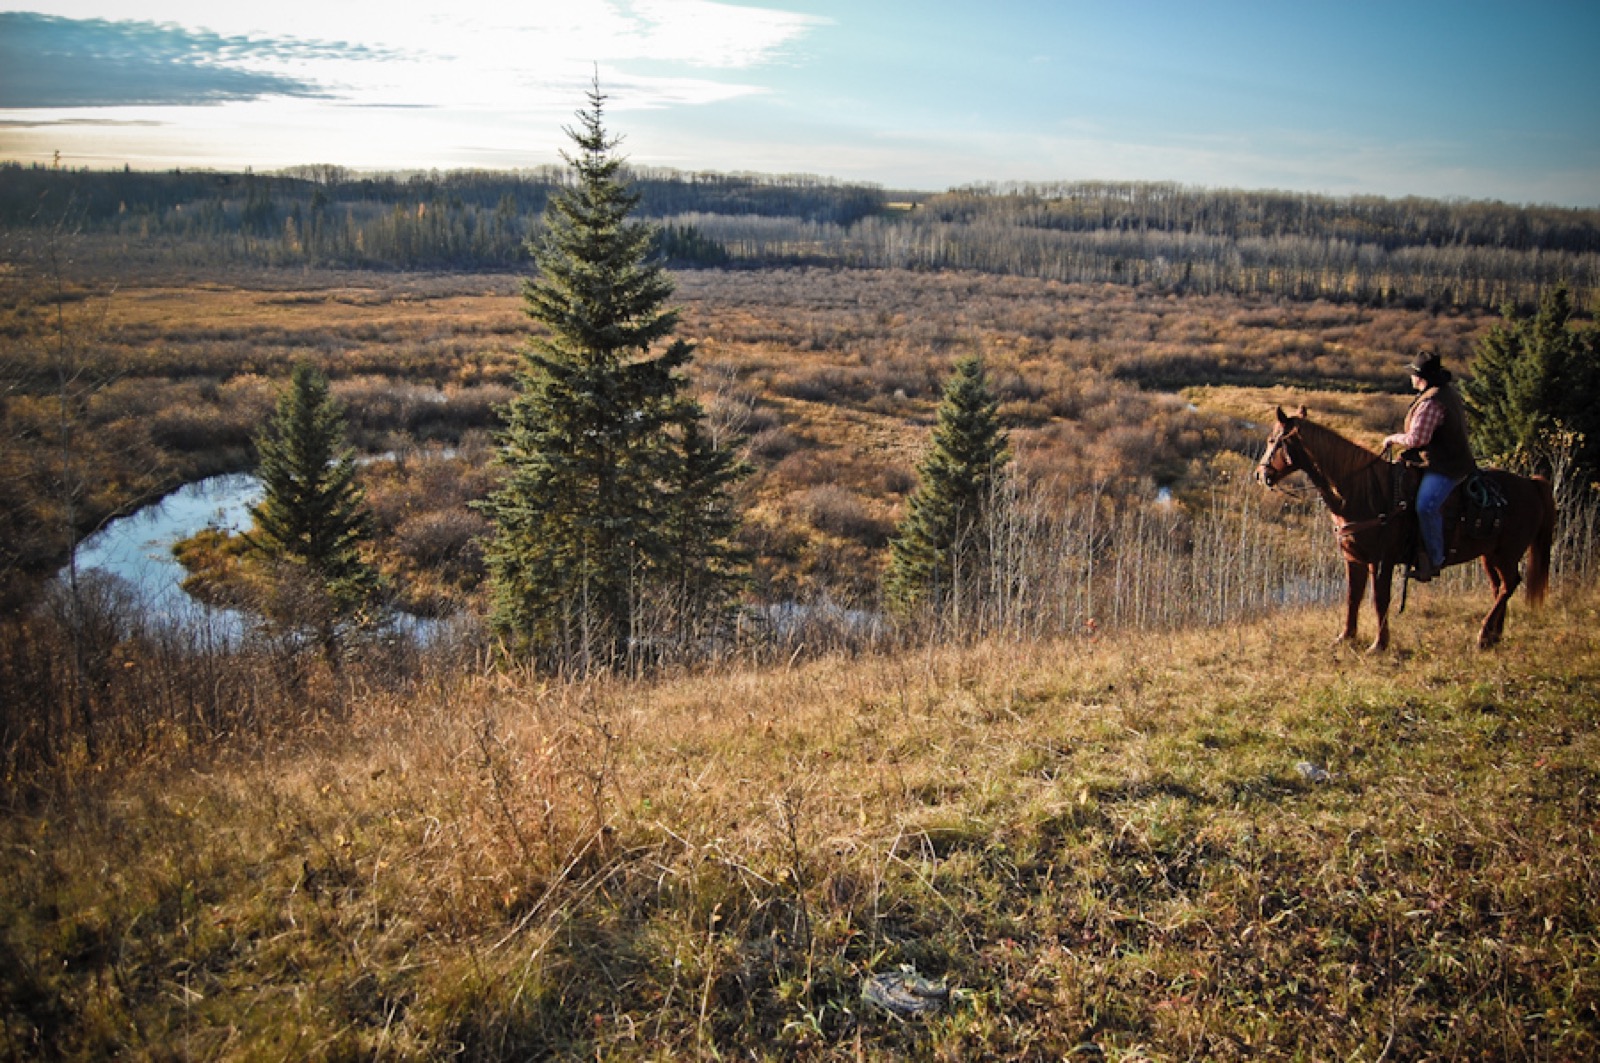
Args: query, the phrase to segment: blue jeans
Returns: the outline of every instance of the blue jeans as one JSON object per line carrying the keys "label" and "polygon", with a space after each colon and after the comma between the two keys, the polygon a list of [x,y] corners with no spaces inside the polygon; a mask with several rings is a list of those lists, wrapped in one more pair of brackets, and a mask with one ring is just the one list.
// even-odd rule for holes
{"label": "blue jeans", "polygon": [[1417,502],[1417,512],[1422,540],[1435,567],[1442,568],[1445,560],[1442,509],[1451,492],[1465,477],[1455,478],[1429,470],[1424,472],[1418,491]]}

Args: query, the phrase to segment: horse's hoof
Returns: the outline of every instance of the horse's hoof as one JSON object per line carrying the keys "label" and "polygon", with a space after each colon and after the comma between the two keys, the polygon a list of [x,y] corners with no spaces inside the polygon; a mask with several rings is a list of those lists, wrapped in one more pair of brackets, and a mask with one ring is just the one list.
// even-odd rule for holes
{"label": "horse's hoof", "polygon": [[1366,652],[1369,654],[1374,654],[1386,651],[1387,647],[1387,640],[1380,639],[1373,642],[1368,648]]}

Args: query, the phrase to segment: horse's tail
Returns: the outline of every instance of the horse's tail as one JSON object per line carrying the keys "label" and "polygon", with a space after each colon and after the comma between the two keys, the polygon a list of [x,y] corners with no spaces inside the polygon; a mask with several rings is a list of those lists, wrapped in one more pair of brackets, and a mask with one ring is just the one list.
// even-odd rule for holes
{"label": "horse's tail", "polygon": [[1537,486],[1541,511],[1526,575],[1526,592],[1529,603],[1536,606],[1542,604],[1548,587],[1556,521],[1556,506],[1552,486],[1546,477],[1537,476],[1532,479]]}

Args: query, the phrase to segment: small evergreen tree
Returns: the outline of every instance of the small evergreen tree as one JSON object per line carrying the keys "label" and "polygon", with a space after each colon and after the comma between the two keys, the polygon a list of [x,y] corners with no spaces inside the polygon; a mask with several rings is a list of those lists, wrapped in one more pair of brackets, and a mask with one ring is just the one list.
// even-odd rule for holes
{"label": "small evergreen tree", "polygon": [[[693,354],[690,344],[671,337],[679,316],[665,305],[673,286],[664,269],[649,259],[653,229],[628,219],[639,199],[624,183],[615,140],[603,129],[603,96],[594,88],[577,130],[566,130],[578,150],[565,158],[576,180],[546,204],[544,235],[531,249],[537,273],[524,286],[525,311],[545,329],[525,349],[516,396],[507,407],[498,458],[509,474],[483,507],[496,529],[485,555],[491,576],[492,624],[513,645],[557,663],[605,667],[615,662],[638,631],[646,596],[671,583],[690,538],[714,552],[725,540],[719,498],[733,468],[725,454],[696,452],[699,408],[686,397],[682,370]],[[700,574],[705,594],[722,581],[723,566],[707,558]]]}
{"label": "small evergreen tree", "polygon": [[981,358],[969,357],[957,363],[943,394],[930,451],[919,468],[919,481],[891,543],[891,560],[885,588],[890,606],[905,616],[921,608],[937,610],[979,593],[989,554],[990,508],[1009,457],[1006,434],[997,418],[998,401],[991,391]]}
{"label": "small evergreen tree", "polygon": [[1461,384],[1476,447],[1487,459],[1546,471],[1542,450],[1557,431],[1571,432],[1582,438],[1573,457],[1583,477],[1600,476],[1600,329],[1574,327],[1569,291],[1563,283],[1545,292],[1533,317],[1522,317],[1507,307],[1500,322],[1479,341],[1470,377]]}
{"label": "small evergreen tree", "polygon": [[368,602],[378,585],[377,571],[361,557],[360,544],[371,535],[371,519],[356,474],[355,460],[344,443],[345,425],[342,410],[330,394],[327,378],[311,365],[296,365],[288,388],[280,397],[274,414],[256,439],[264,498],[250,510],[255,525],[245,536],[252,554],[280,565],[276,579],[280,619],[313,625],[327,653],[335,652],[338,628]]}
{"label": "small evergreen tree", "polygon": [[735,539],[740,523],[733,504],[732,489],[752,470],[726,447],[721,447],[705,429],[703,413],[697,402],[685,401],[678,432],[679,458],[673,480],[667,487],[671,497],[666,532],[669,558],[663,572],[669,610],[679,640],[714,633],[745,578],[747,556]]}

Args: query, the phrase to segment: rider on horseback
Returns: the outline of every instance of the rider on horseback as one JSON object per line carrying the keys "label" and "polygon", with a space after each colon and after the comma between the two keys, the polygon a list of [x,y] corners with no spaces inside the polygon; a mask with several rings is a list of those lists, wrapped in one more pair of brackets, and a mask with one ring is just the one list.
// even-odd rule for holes
{"label": "rider on horseback", "polygon": [[1469,442],[1464,402],[1452,383],[1453,375],[1442,366],[1439,354],[1426,350],[1409,366],[1412,388],[1420,393],[1406,414],[1404,431],[1385,438],[1384,447],[1399,446],[1407,460],[1415,459],[1424,470],[1417,498],[1418,521],[1424,548],[1412,570],[1411,577],[1426,583],[1443,567],[1445,559],[1442,508],[1453,489],[1477,469]]}

